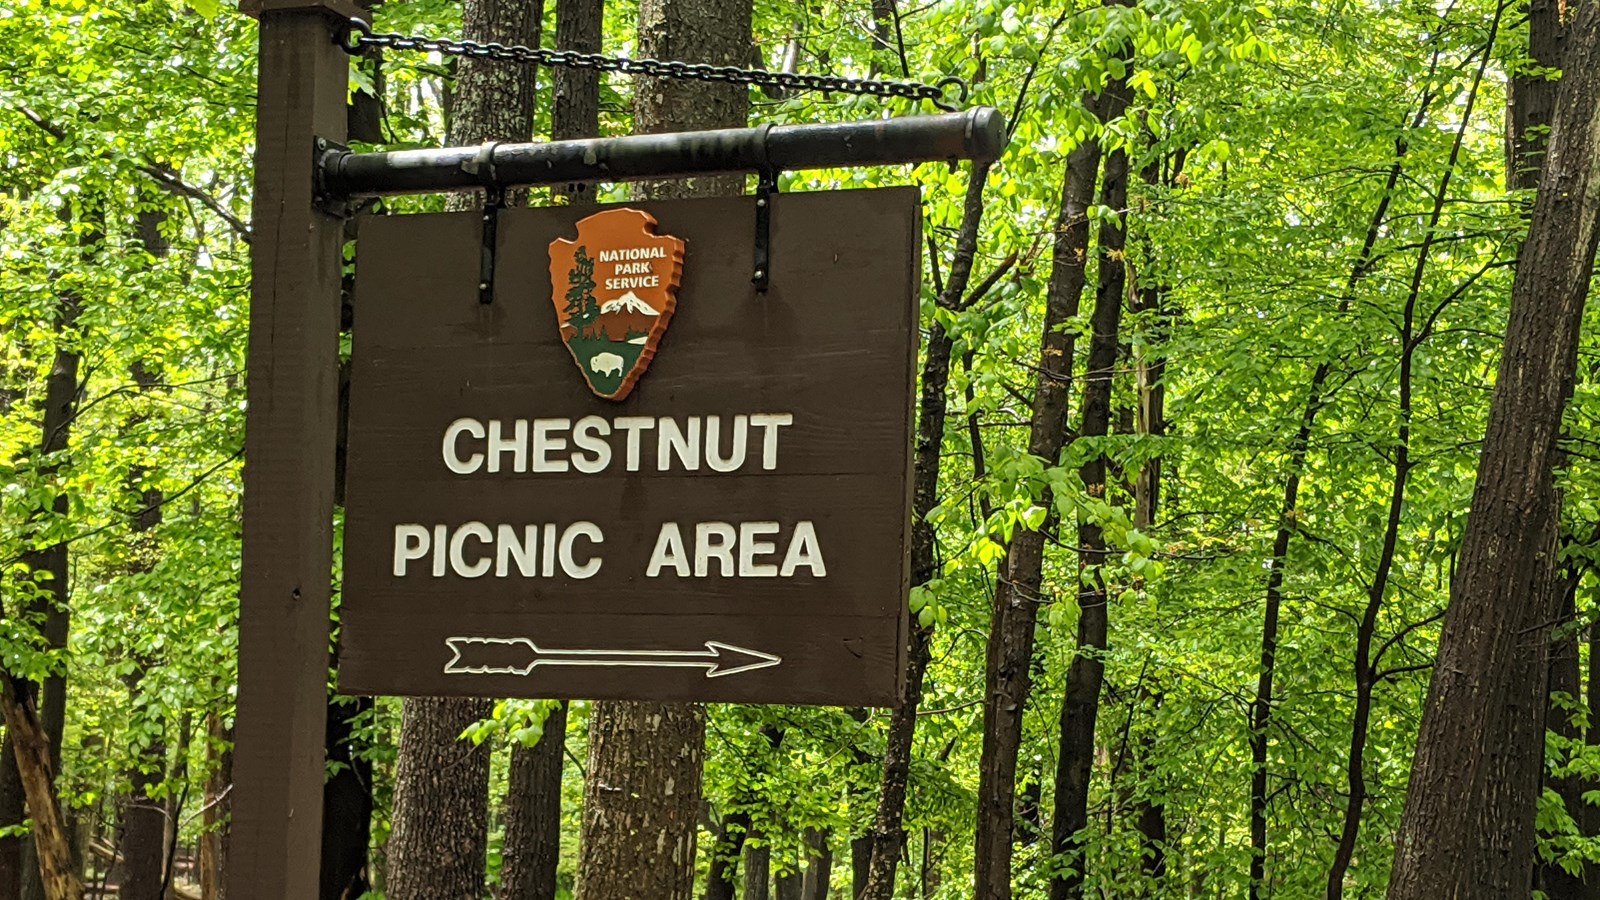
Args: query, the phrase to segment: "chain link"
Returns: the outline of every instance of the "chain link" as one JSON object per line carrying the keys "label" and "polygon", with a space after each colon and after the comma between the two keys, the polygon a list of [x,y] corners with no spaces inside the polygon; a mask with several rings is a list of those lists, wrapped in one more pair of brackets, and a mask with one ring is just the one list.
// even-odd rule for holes
{"label": "chain link", "polygon": [[[788,90],[832,92],[929,101],[940,110],[957,111],[969,94],[965,81],[952,75],[932,84],[918,82],[866,79],[793,73],[652,59],[642,59],[473,41],[407,36],[397,33],[374,33],[369,24],[353,18],[335,35],[339,45],[349,54],[358,55],[368,48],[386,48],[401,51],[433,52],[448,56],[521,63],[550,67],[568,67],[651,77],[772,87]],[[946,94],[954,89],[957,95],[955,102],[946,101]]]}

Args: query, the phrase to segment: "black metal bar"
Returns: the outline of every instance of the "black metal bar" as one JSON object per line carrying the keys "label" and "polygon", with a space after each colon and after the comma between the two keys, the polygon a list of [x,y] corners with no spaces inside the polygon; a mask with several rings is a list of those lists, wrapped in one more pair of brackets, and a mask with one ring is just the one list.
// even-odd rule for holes
{"label": "black metal bar", "polygon": [[500,187],[657,179],[730,172],[785,171],[965,159],[994,162],[1006,143],[1003,119],[999,111],[987,107],[951,114],[811,125],[791,125],[494,146],[489,160],[493,184],[486,184],[481,168],[483,149],[474,147],[359,153],[330,149],[319,161],[323,188],[333,199],[384,194],[425,193]]}

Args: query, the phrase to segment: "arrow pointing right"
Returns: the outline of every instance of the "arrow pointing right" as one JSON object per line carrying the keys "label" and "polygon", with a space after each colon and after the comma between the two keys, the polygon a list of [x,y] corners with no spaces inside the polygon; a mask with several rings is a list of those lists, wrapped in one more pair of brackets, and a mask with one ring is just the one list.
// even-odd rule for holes
{"label": "arrow pointing right", "polygon": [[541,648],[528,638],[506,638],[475,636],[446,637],[446,644],[453,654],[444,667],[444,674],[505,674],[526,676],[539,666],[704,668],[707,678],[721,677],[779,665],[782,661],[781,656],[709,639],[704,644],[705,650],[630,650]]}

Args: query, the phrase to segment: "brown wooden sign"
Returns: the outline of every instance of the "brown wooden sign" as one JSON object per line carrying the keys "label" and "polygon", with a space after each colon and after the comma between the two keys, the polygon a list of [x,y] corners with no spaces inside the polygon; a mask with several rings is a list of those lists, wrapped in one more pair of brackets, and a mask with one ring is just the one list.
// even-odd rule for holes
{"label": "brown wooden sign", "polygon": [[772,208],[770,290],[758,295],[751,286],[754,199],[737,198],[504,211],[499,224],[493,303],[479,302],[480,224],[476,213],[379,217],[363,223],[357,265],[339,674],[341,689],[350,693],[615,698],[890,706],[897,696],[905,644],[911,411],[917,343],[919,212],[914,188],[782,195]]}

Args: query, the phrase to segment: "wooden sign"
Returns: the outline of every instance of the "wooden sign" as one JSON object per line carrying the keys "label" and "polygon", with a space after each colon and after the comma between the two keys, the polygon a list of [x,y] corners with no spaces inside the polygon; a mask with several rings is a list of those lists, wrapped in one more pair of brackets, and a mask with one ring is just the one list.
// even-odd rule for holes
{"label": "wooden sign", "polygon": [[493,303],[479,302],[480,225],[476,213],[379,217],[364,222],[358,247],[340,646],[340,687],[350,693],[891,705],[897,697],[905,644],[912,399],[916,366],[920,220],[914,188],[780,195],[771,212],[771,290],[758,295],[751,286],[755,203],[751,197],[629,204],[618,208],[506,209],[499,223]]}

